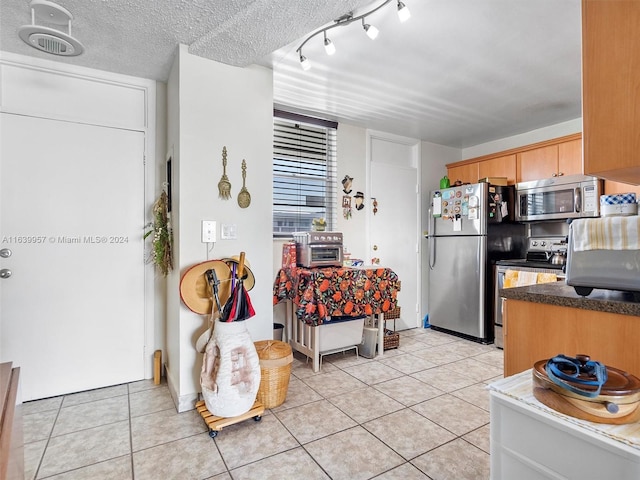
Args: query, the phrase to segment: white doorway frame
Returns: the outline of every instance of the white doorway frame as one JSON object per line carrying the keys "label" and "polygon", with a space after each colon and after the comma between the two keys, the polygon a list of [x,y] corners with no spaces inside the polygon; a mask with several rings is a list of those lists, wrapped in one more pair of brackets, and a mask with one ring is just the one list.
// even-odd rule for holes
{"label": "white doorway frame", "polygon": [[[415,194],[416,210],[416,236],[415,241],[416,249],[415,254],[416,276],[415,280],[416,288],[415,296],[416,300],[416,305],[411,308],[412,315],[415,308],[416,323],[415,327],[419,328],[423,325],[420,316],[422,309],[420,305],[422,288],[421,273],[422,269],[421,240],[421,220],[422,216],[421,203],[421,187],[420,183],[421,175],[421,140],[373,130],[366,130],[366,183],[368,192],[372,191],[371,167],[372,157],[372,141],[375,139],[392,142],[411,147],[412,151],[412,164],[416,169],[416,184],[417,186]],[[368,207],[366,217],[366,243],[369,254],[371,252],[372,246],[371,228],[373,216],[372,209]]]}

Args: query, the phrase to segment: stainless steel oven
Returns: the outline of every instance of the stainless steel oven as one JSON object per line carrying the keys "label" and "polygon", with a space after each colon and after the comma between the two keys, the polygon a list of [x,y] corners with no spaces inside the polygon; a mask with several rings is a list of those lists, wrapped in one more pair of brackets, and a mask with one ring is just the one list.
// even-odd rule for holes
{"label": "stainless steel oven", "polygon": [[503,320],[504,298],[501,298],[499,294],[500,289],[509,288],[509,284],[505,288],[505,278],[508,271],[512,271],[516,277],[524,277],[525,281],[512,286],[523,286],[527,284],[534,284],[538,283],[537,275],[530,275],[540,273],[554,275],[555,280],[565,282],[566,276],[562,269],[562,265],[554,265],[550,263],[523,260],[504,260],[497,262],[494,268],[495,279],[494,284],[494,333],[495,337],[494,342],[496,347],[503,348]]}

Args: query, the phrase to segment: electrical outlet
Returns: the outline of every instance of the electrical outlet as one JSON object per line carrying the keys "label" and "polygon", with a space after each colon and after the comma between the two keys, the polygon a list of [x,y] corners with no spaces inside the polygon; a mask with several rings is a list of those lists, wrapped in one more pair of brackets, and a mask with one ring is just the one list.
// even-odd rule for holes
{"label": "electrical outlet", "polygon": [[216,241],[216,221],[212,221],[202,220],[202,243],[212,243]]}

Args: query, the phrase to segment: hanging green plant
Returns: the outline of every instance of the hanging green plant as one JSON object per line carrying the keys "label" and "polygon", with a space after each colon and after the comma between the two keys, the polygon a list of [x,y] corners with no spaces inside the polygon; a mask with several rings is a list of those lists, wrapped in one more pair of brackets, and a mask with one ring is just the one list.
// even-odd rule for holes
{"label": "hanging green plant", "polygon": [[153,249],[150,256],[150,260],[154,263],[163,276],[167,276],[169,271],[173,269],[172,254],[172,233],[169,226],[168,211],[168,195],[163,191],[153,207],[154,221],[147,226],[153,228],[144,234],[145,239],[153,234],[153,242],[152,240]]}

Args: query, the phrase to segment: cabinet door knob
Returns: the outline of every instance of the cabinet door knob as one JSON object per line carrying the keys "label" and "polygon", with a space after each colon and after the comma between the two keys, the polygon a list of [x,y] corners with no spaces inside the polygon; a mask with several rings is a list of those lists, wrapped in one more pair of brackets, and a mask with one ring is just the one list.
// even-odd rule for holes
{"label": "cabinet door knob", "polygon": [[563,172],[559,172],[558,175],[558,176],[562,176],[565,174]]}
{"label": "cabinet door knob", "polygon": [[553,177],[557,177],[558,176],[557,173],[553,173],[552,176]]}

